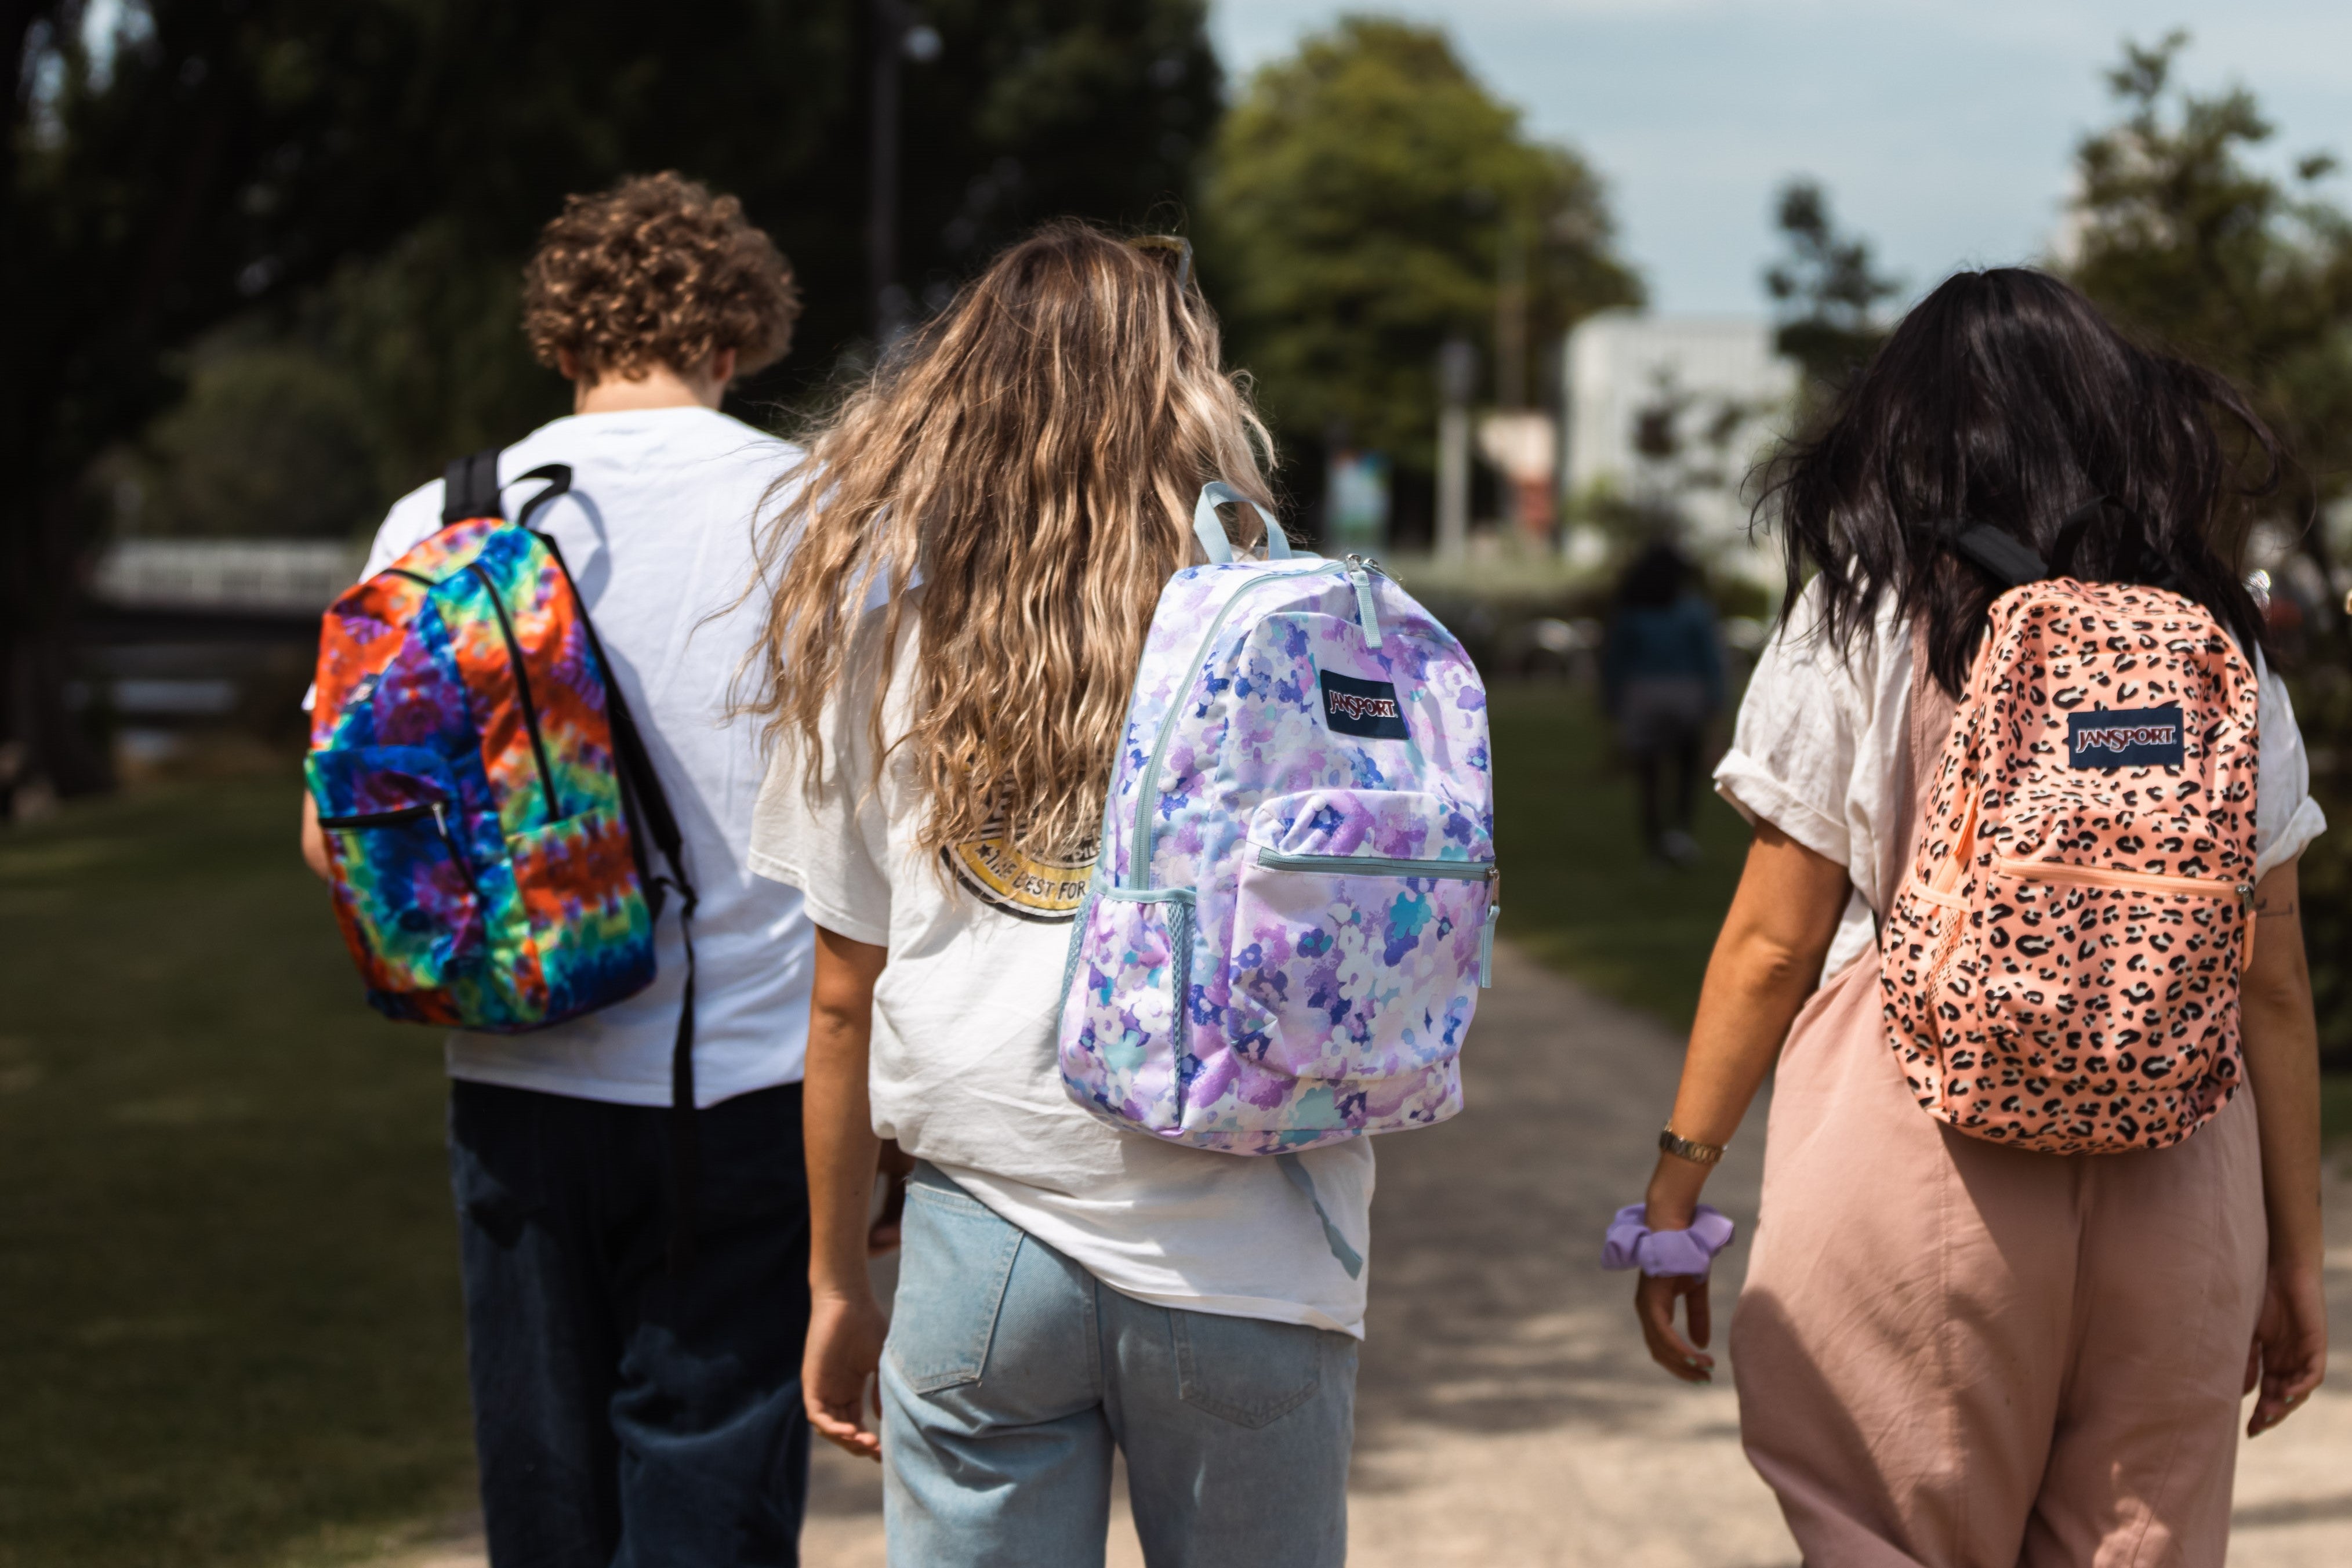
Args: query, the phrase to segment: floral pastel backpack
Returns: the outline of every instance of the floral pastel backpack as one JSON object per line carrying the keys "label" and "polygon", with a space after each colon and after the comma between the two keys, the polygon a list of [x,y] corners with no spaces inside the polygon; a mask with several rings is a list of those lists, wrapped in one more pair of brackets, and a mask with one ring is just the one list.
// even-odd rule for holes
{"label": "floral pastel backpack", "polygon": [[1267,561],[1235,561],[1213,508],[1243,500],[1223,484],[1204,489],[1193,521],[1212,563],[1178,573],[1162,593],[1144,648],[1107,805],[1099,856],[1073,932],[1059,1032],[1060,1071],[1074,1100],[1113,1124],[1180,1144],[1241,1154],[1275,1154],[1447,1119],[1461,1108],[1458,1055],[1489,965],[1496,903],[1488,729],[1483,684],[1460,643],[1376,565],[1295,555],[1267,516]]}
{"label": "floral pastel backpack", "polygon": [[2255,670],[2208,609],[2164,588],[2056,579],[2025,581],[2000,595],[1929,787],[1913,868],[1893,900],[1881,931],[1881,982],[1887,1031],[1912,1092],[1929,1115],[1977,1138],[2061,1155],[2163,1148],[2186,1138],[2230,1100],[2243,1075],[2238,1037],[2240,981],[2252,952],[2258,698]]}

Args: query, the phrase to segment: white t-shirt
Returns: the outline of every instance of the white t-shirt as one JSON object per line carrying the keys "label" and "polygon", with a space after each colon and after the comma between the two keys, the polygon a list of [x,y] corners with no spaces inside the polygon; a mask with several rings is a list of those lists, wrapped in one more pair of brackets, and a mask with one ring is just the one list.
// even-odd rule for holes
{"label": "white t-shirt", "polygon": [[[1824,963],[1823,976],[1835,973],[1874,942],[1874,911],[1882,912],[1909,867],[1899,862],[1914,805],[1906,761],[1914,652],[1907,623],[1897,620],[1892,594],[1882,596],[1874,624],[1843,650],[1815,631],[1817,592],[1810,586],[1785,629],[1769,642],[1748,687],[1736,724],[1733,746],[1715,770],[1717,790],[1751,821],[1767,819],[1794,840],[1846,868],[1854,889]],[[2326,826],[2320,807],[2310,796],[2308,763],[2286,688],[2257,651],[2259,750],[2256,807],[2257,878],[2298,855]]]}
{"label": "white t-shirt", "polygon": [[[751,874],[741,857],[762,774],[758,723],[727,718],[731,684],[761,628],[767,595],[752,593],[754,520],[766,489],[796,458],[796,449],[718,412],[692,406],[572,416],[551,422],[503,452],[499,464],[509,518],[542,487],[515,478],[547,462],[572,466],[571,492],[533,511],[531,525],[556,539],[680,826],[688,874],[697,891],[696,1097],[699,1106],[802,1079],[814,942],[796,892]],[[447,1072],[457,1079],[629,1105],[666,1105],[686,965],[675,898],[656,923],[656,979],[637,995],[555,1026],[519,1036],[453,1033],[446,1047]],[[396,501],[376,535],[362,576],[372,575],[440,528],[445,487],[436,479]]]}
{"label": "white t-shirt", "polygon": [[[1302,1153],[1316,1199],[1296,1189],[1275,1160],[1182,1148],[1104,1124],[1070,1100],[1057,1073],[1057,1022],[1075,889],[1087,878],[1085,866],[1030,867],[1036,876],[1012,875],[1003,841],[948,858],[925,854],[915,844],[920,805],[902,748],[873,789],[866,698],[855,681],[824,719],[824,772],[814,801],[803,790],[803,751],[790,731],[781,740],[755,814],[750,862],[757,872],[801,887],[814,923],[889,952],[876,991],[869,1079],[875,1130],[951,1177],[1003,1218],[1073,1258],[1108,1286],[1139,1300],[1203,1312],[1311,1325],[1361,1337],[1366,1283],[1347,1272],[1325,1237],[1316,1200],[1359,1258],[1368,1255],[1374,1159],[1363,1138]],[[916,616],[903,623],[885,719],[886,740],[904,733],[917,658]]]}

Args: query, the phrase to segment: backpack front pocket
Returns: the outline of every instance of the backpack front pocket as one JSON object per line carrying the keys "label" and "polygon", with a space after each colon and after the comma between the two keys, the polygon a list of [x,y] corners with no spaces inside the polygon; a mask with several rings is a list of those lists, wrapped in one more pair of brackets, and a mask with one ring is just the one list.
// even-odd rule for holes
{"label": "backpack front pocket", "polygon": [[319,824],[327,842],[337,913],[370,990],[389,998],[443,990],[478,957],[484,939],[480,900],[460,837],[456,786],[439,755],[422,747],[372,747],[314,752],[307,763],[313,797],[322,803]]}
{"label": "backpack front pocket", "polygon": [[1491,940],[1496,868],[1486,827],[1435,795],[1332,790],[1276,798],[1258,807],[1236,888],[1232,945],[1226,966],[1229,1040],[1235,1054],[1264,1070],[1333,1085],[1336,1098],[1369,1095],[1370,1103],[1334,1110],[1345,1121],[1360,1112],[1376,1127],[1385,1116],[1381,1083],[1410,1084],[1451,1069],[1470,1020]]}
{"label": "backpack front pocket", "polygon": [[1914,1090],[1933,1112],[1977,1136],[2057,1153],[2115,1152],[2177,1143],[2229,1098],[2238,1079],[2234,1050],[2236,980],[2252,935],[2250,883],[1994,855],[1977,866],[1963,900],[1908,886],[1905,919],[1929,940],[1908,944],[1934,956],[1897,970],[1896,1046],[1912,1049],[1933,1085],[1915,1076]]}

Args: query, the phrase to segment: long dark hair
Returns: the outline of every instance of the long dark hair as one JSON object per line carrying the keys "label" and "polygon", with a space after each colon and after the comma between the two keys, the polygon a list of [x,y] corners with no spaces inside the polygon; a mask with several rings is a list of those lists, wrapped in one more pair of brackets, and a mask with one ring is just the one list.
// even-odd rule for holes
{"label": "long dark hair", "polygon": [[1759,514],[1778,504],[1790,613],[1810,570],[1819,574],[1820,632],[1843,647],[1892,592],[1901,615],[1926,626],[1931,674],[1948,693],[1961,690],[1991,602],[2006,587],[1947,544],[1958,520],[1992,526],[2078,579],[2161,584],[2203,605],[2250,650],[2261,637],[2261,619],[2237,573],[2252,499],[2275,490],[2288,464],[2284,446],[2228,380],[2182,358],[2133,342],[2073,287],[2035,269],[2002,268],[1954,275],[1912,310],[1815,429],[1772,461]]}

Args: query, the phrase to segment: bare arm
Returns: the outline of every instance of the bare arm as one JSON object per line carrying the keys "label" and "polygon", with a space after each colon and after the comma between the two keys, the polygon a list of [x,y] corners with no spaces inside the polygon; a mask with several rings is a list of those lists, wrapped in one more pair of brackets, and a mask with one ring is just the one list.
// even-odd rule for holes
{"label": "bare arm", "polygon": [[804,1399],[810,1421],[819,1435],[854,1454],[879,1460],[879,1436],[866,1418],[867,1385],[878,1364],[885,1323],[867,1273],[869,1215],[879,1146],[872,1126],[867,1079],[874,989],[887,962],[887,950],[818,927],[815,933],[814,973],[803,1097],[803,1128],[811,1215],[811,1321],[803,1363]]}
{"label": "bare arm", "polygon": [[[1710,959],[1671,1121],[1675,1132],[1696,1142],[1727,1143],[1782,1047],[1790,1026],[1815,985],[1850,890],[1845,868],[1794,841],[1769,823],[1759,823],[1740,883]],[[1677,1377],[1695,1382],[1708,1381],[1714,1360],[1701,1350],[1710,1340],[1709,1304],[1704,1277],[1643,1277],[1637,1285],[1636,1308],[1652,1356]],[[1710,1167],[1661,1152],[1647,1192],[1647,1221],[1653,1229],[1678,1230],[1690,1225]],[[1673,1309],[1677,1299],[1687,1300],[1690,1341],[1675,1331]]]}
{"label": "bare arm", "polygon": [[328,849],[314,797],[306,790],[303,796],[300,834],[300,851],[305,863],[313,873],[322,880],[330,880],[331,873]]}
{"label": "bare arm", "polygon": [[2256,947],[2241,985],[2241,1042],[2257,1113],[2269,1251],[2263,1309],[2248,1360],[2246,1389],[2262,1388],[2248,1434],[2257,1435],[2286,1418],[2321,1382],[2326,1360],[2326,1325],[2321,1287],[2325,1247],[2320,1208],[2321,1163],[2317,1040],[2299,910],[2298,865],[2291,860],[2265,876],[2255,890]]}

